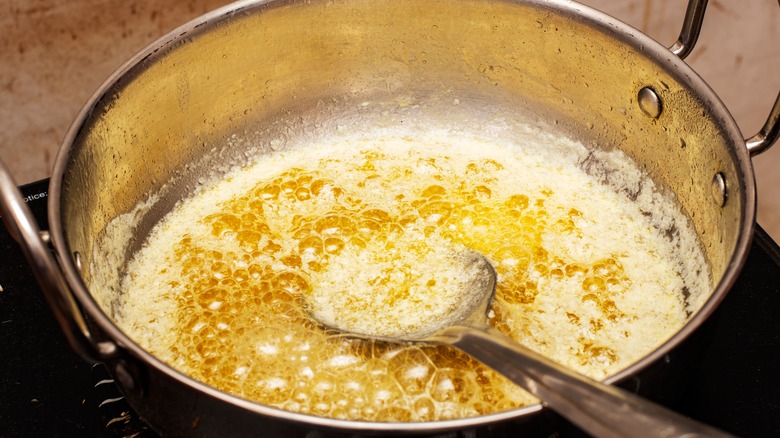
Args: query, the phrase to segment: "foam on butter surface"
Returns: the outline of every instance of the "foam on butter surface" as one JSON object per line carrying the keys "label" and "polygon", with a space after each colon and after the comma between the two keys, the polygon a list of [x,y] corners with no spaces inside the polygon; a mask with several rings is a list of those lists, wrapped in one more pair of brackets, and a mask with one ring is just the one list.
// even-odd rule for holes
{"label": "foam on butter surface", "polygon": [[[535,403],[534,399],[473,359],[453,349],[439,346],[414,346],[350,340],[313,322],[302,306],[305,296],[335,293],[343,298],[341,305],[367,324],[381,324],[380,317],[396,322],[430,309],[431,300],[448,301],[447,276],[434,275],[444,269],[435,248],[450,245],[467,246],[487,256],[499,275],[491,322],[496,328],[525,345],[591,377],[602,378],[640,359],[678,330],[707,293],[709,283],[703,258],[695,243],[680,249],[650,221],[671,220],[680,228],[690,228],[668,199],[656,196],[651,183],[643,183],[648,201],[640,206],[582,169],[593,153],[576,142],[531,130],[524,138],[497,141],[474,135],[391,133],[378,130],[373,133],[324,138],[318,144],[260,157],[257,162],[201,189],[174,209],[153,231],[143,249],[133,258],[120,285],[107,280],[102,303],[113,301],[118,325],[142,346],[177,369],[211,385],[261,403],[296,412],[340,418],[376,421],[425,421],[481,415]],[[389,308],[387,314],[359,314],[356,294],[382,294]],[[625,178],[633,184],[642,176],[633,167]],[[625,157],[601,157],[625,164]],[[412,295],[425,296],[425,301],[407,299]],[[692,298],[685,303],[683,289]]]}

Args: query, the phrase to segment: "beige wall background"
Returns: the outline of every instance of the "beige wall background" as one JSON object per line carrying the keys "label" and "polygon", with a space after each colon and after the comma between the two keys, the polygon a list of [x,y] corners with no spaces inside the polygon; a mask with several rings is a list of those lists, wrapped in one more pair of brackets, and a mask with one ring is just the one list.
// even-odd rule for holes
{"label": "beige wall background", "polygon": [[[222,0],[0,0],[0,155],[20,184],[48,177],[61,139],[78,112],[97,87],[119,66],[140,49],[177,26],[203,13],[229,2]],[[776,0],[710,0],[700,41],[686,61],[708,82],[730,110],[746,137],[756,134],[764,122],[780,87],[780,3]],[[583,0],[584,4],[596,8],[629,24],[667,46],[676,41],[688,0]],[[780,173],[774,170],[780,165],[780,144],[772,150],[754,159],[759,190],[759,222],[780,242]]]}

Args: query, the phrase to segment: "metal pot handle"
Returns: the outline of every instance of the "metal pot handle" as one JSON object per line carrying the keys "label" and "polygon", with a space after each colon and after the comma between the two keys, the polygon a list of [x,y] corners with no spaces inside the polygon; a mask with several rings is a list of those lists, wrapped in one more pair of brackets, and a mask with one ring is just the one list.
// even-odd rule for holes
{"label": "metal pot handle", "polygon": [[700,34],[701,29],[708,0],[690,0],[686,12],[681,32],[676,42],[668,49],[674,54],[683,60],[689,55],[696,43]]}
{"label": "metal pot handle", "polygon": [[0,214],[10,234],[20,245],[24,254],[69,345],[80,357],[89,362],[101,362],[116,355],[117,346],[110,342],[96,342],[89,330],[84,317],[73,295],[64,278],[63,274],[48,245],[48,232],[41,232],[29,208],[24,202],[15,182],[3,162],[0,159]]}
{"label": "metal pot handle", "polygon": [[[686,12],[682,29],[677,41],[668,49],[679,58],[684,59],[689,55],[696,43],[700,34],[701,29],[708,0],[690,0]],[[746,146],[751,156],[755,156],[769,149],[780,137],[780,92],[779,92],[768,118],[766,122],[759,132],[746,140]]]}
{"label": "metal pot handle", "polygon": [[779,92],[769,116],[764,125],[758,133],[746,140],[746,146],[751,156],[755,156],[769,149],[780,137],[780,92]]}

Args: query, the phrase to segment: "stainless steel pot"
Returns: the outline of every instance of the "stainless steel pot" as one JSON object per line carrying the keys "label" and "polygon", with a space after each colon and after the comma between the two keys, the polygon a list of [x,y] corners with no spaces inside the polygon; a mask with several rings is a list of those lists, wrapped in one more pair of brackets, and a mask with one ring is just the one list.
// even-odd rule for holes
{"label": "stainless steel pot", "polygon": [[87,360],[105,362],[133,406],[159,432],[171,435],[306,435],[315,431],[337,433],[440,433],[456,430],[492,430],[500,425],[533,422],[541,405],[475,418],[427,423],[393,424],[339,421],[280,411],[225,394],[178,373],[147,353],[119,330],[106,310],[100,308],[90,292],[92,258],[101,254],[94,246],[109,221],[155,195],[155,203],[141,218],[136,238],[126,243],[125,259],[139,246],[152,224],[192,190],[198,178],[217,164],[231,163],[241,157],[245,148],[230,139],[234,133],[256,137],[268,153],[290,136],[304,135],[339,118],[364,121],[365,101],[380,112],[415,104],[432,109],[425,116],[448,118],[454,124],[459,118],[436,105],[443,99],[457,98],[473,115],[520,112],[544,121],[596,148],[619,148],[639,163],[658,186],[674,193],[696,228],[715,280],[710,298],[674,337],[641,360],[607,380],[615,383],[633,376],[666,355],[704,323],[730,288],[745,260],[755,221],[755,186],[750,157],[766,149],[777,139],[780,128],[780,95],[763,130],[746,141],[720,99],[681,59],[693,48],[707,1],[691,1],[681,37],[670,51],[634,29],[587,7],[561,0],[301,1],[241,1],[196,19],[149,46],[122,67],[98,90],[67,133],[56,161],[50,187],[49,232],[39,232],[6,171],[0,172],[3,217],[12,235],[21,243],[71,346]]}

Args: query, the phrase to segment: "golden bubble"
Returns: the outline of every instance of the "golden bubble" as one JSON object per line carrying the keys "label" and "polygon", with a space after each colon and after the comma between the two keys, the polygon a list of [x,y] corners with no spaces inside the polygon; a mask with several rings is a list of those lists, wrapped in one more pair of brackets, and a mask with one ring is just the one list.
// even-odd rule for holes
{"label": "golden bubble", "polygon": [[291,195],[295,193],[295,192],[298,187],[297,182],[293,180],[286,180],[281,183],[280,188],[281,192],[282,192],[286,195]]}
{"label": "golden bubble", "polygon": [[310,282],[301,275],[293,271],[288,271],[277,274],[272,280],[273,289],[284,291],[294,296],[308,293],[311,288]]}
{"label": "golden bubble", "polygon": [[436,411],[435,404],[431,398],[427,397],[420,397],[415,401],[413,405],[413,409],[414,415],[417,421],[430,421],[435,419]]}
{"label": "golden bubble", "polygon": [[602,292],[606,289],[606,284],[603,278],[599,276],[593,276],[591,275],[584,278],[582,282],[582,289],[589,293],[597,294]]}
{"label": "golden bubble", "polygon": [[325,239],[323,243],[325,252],[329,254],[338,254],[344,247],[345,243],[342,239],[334,237],[330,237]]}
{"label": "golden bubble", "polygon": [[430,394],[432,399],[441,402],[451,402],[464,403],[470,400],[474,397],[476,391],[473,382],[465,372],[459,369],[447,368],[441,368],[436,370],[433,377]]}
{"label": "golden bubble", "polygon": [[443,187],[439,185],[432,185],[423,189],[420,195],[423,198],[430,198],[436,196],[440,197],[447,194],[447,190]]}
{"label": "golden bubble", "polygon": [[256,388],[261,395],[264,402],[270,404],[276,404],[281,403],[289,399],[292,391],[291,384],[287,379],[275,376],[268,376],[259,380],[255,384]]}
{"label": "golden bubble", "polygon": [[382,222],[372,219],[365,219],[360,221],[357,225],[357,230],[361,233],[371,235],[377,234],[381,232],[384,228]]}
{"label": "golden bubble", "polygon": [[508,208],[520,210],[524,210],[528,207],[529,203],[528,196],[524,195],[510,195],[508,199],[504,202],[504,206],[508,207]]}
{"label": "golden bubble", "polygon": [[587,268],[582,265],[576,263],[572,263],[565,266],[564,270],[567,277],[571,277],[585,274],[587,272]]}
{"label": "golden bubble", "polygon": [[280,260],[283,264],[289,268],[300,268],[302,265],[301,257],[297,255],[293,254],[285,257],[282,257]]}
{"label": "golden bubble", "polygon": [[394,356],[389,360],[388,367],[390,370],[394,370],[394,376],[400,387],[407,395],[418,395],[427,390],[427,386],[432,376],[434,369],[427,356],[420,350],[416,348],[411,348],[402,351]]}
{"label": "golden bubble", "polygon": [[298,201],[305,201],[310,199],[311,198],[311,194],[310,190],[304,187],[299,187],[301,188],[297,188],[295,192],[295,196]]}
{"label": "golden bubble", "polygon": [[594,294],[587,294],[582,296],[581,301],[584,303],[590,301],[596,304],[596,305],[600,305],[600,300],[598,296]]}
{"label": "golden bubble", "polygon": [[263,186],[257,190],[257,197],[264,201],[269,201],[277,199],[281,191],[281,187],[275,184]]}
{"label": "golden bubble", "polygon": [[311,235],[306,237],[299,241],[298,247],[300,254],[306,254],[310,256],[318,256],[322,254],[324,250],[324,245],[322,239],[318,236]]}

